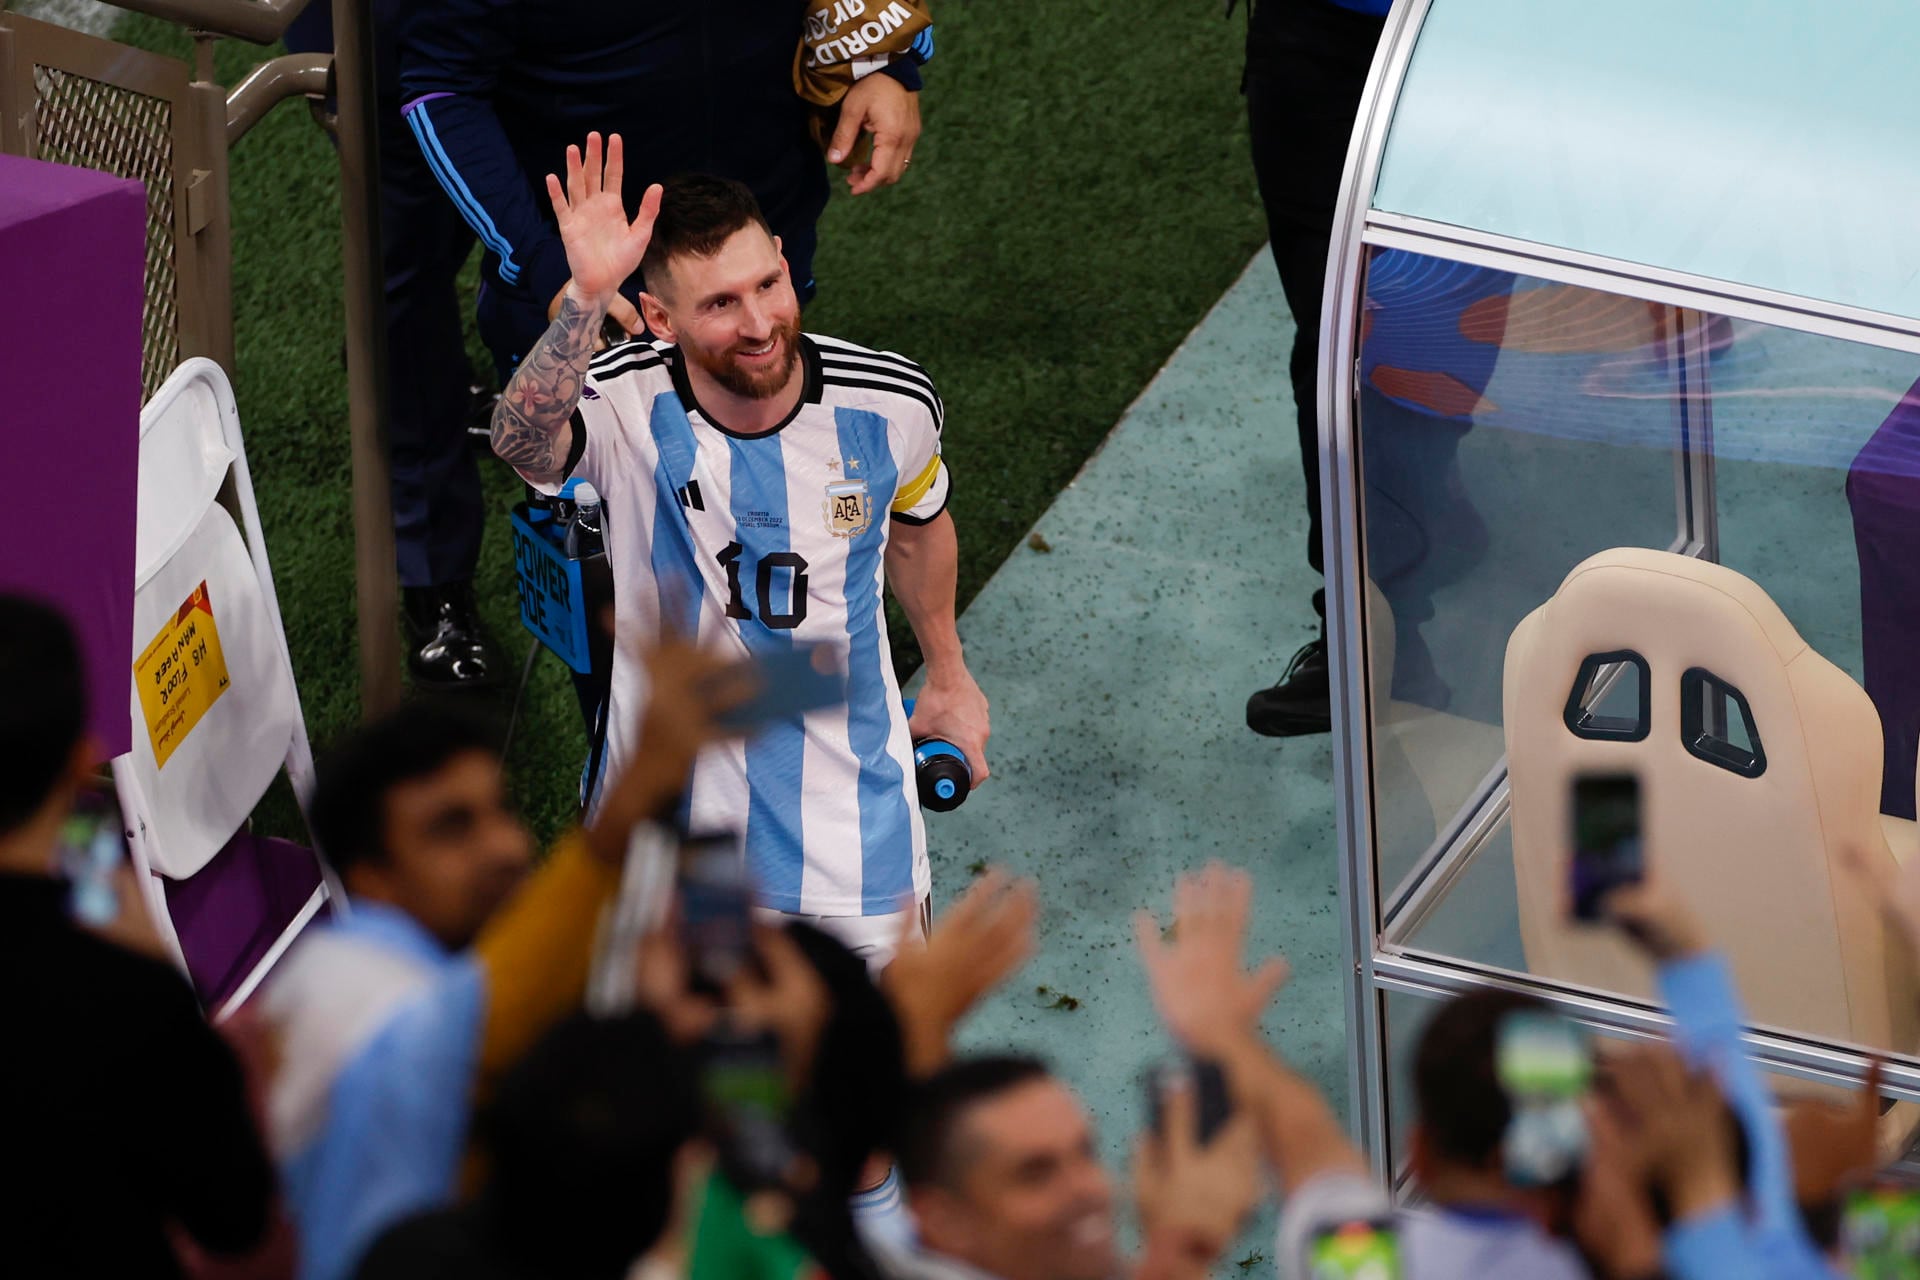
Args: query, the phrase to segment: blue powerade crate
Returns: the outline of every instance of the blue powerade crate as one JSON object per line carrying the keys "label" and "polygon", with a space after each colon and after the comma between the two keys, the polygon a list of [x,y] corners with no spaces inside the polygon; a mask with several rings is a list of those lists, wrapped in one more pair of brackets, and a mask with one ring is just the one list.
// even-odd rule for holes
{"label": "blue powerade crate", "polygon": [[523,502],[514,507],[510,515],[522,626],[583,677],[594,671],[595,644],[597,625],[593,620],[611,599],[611,581],[603,553],[577,560],[567,556],[565,548],[566,524],[550,510]]}

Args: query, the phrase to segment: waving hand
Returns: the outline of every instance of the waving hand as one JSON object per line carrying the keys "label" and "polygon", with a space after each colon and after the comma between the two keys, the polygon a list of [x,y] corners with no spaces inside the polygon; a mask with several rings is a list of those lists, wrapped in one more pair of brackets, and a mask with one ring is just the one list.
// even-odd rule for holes
{"label": "waving hand", "polygon": [[569,146],[565,187],[557,175],[547,174],[546,185],[555,213],[575,285],[581,295],[607,306],[644,257],[659,210],[662,190],[658,183],[647,188],[636,216],[629,223],[622,198],[624,155],[622,137],[617,133],[608,137],[603,168],[601,135],[594,131],[588,135],[584,158],[579,147]]}

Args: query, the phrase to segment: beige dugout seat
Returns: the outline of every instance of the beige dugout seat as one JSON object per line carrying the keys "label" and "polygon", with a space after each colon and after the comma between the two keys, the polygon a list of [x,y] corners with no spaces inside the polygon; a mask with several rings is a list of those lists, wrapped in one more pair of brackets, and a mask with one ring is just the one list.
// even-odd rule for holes
{"label": "beige dugout seat", "polygon": [[[1572,780],[1584,772],[1632,771],[1640,774],[1647,864],[1691,903],[1717,946],[1729,956],[1751,1018],[1758,1023],[1904,1053],[1919,1047],[1920,995],[1906,946],[1886,929],[1869,878],[1852,869],[1849,859],[1888,861],[1914,847],[1913,825],[1880,815],[1881,727],[1868,696],[1850,677],[1809,647],[1763,590],[1726,567],[1657,550],[1615,549],[1595,555],[1571,571],[1552,598],[1522,621],[1509,640],[1504,669],[1504,723],[1512,793],[1511,825],[1522,937],[1528,969],[1539,975],[1648,999],[1653,987],[1649,966],[1615,933],[1566,923]],[[1603,699],[1592,694],[1611,672],[1620,680]]]}

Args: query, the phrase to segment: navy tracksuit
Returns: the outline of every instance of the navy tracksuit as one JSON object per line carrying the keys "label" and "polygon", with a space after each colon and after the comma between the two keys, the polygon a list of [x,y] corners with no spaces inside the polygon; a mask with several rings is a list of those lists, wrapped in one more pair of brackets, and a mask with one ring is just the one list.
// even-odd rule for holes
{"label": "navy tracksuit", "polygon": [[[570,274],[543,183],[547,173],[564,174],[567,145],[583,144],[589,130],[623,135],[630,207],[648,184],[693,170],[737,179],[753,190],[783,246],[803,301],[811,294],[816,221],[829,196],[824,162],[807,129],[807,110],[792,86],[793,58],[802,33],[802,7],[791,0],[711,0],[673,4],[644,0],[418,0],[401,53],[401,89],[405,119],[444,188],[487,248],[479,313],[481,333],[504,373],[547,327],[547,308]],[[916,68],[903,64],[889,70],[912,88],[920,87]]]}
{"label": "navy tracksuit", "polygon": [[[465,433],[472,373],[466,355],[454,279],[471,251],[474,235],[447,201],[411,137],[400,112],[399,37],[408,0],[373,0],[381,209],[381,247],[390,374],[386,420],[399,580],[406,587],[440,586],[473,578],[480,545],[483,503],[479,472]],[[330,50],[333,41],[328,0],[317,0],[301,13],[285,34],[288,47],[296,51]]]}

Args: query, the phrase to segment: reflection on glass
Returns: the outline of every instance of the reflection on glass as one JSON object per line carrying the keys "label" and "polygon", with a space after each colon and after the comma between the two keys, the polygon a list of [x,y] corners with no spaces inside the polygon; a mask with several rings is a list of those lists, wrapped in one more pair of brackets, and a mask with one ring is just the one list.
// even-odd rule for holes
{"label": "reflection on glass", "polygon": [[[1920,685],[1920,358],[1396,251],[1373,251],[1364,292],[1358,403],[1373,746],[1372,791],[1377,879],[1383,900],[1417,902],[1412,948],[1644,998],[1651,991],[1644,965],[1616,938],[1562,922],[1566,780],[1573,769],[1636,767],[1648,778],[1649,857],[1684,890],[1733,961],[1756,1021],[1902,1052],[1920,1048],[1920,983],[1882,933],[1875,904],[1845,864],[1920,856],[1914,804]],[[1466,827],[1484,777],[1510,764],[1512,818]],[[1443,839],[1477,842],[1450,863],[1444,896],[1422,900],[1423,854]],[[1670,572],[1619,547],[1684,552],[1693,568]],[[1605,550],[1610,578],[1563,582],[1574,567]]]}
{"label": "reflection on glass", "polygon": [[1586,555],[1616,545],[1672,547],[1682,534],[1676,507],[1676,462],[1683,429],[1674,309],[1398,251],[1376,250],[1370,258],[1361,324],[1359,417],[1365,484],[1361,507],[1373,648],[1376,846],[1383,894],[1400,883],[1501,758],[1502,657],[1509,633]]}

